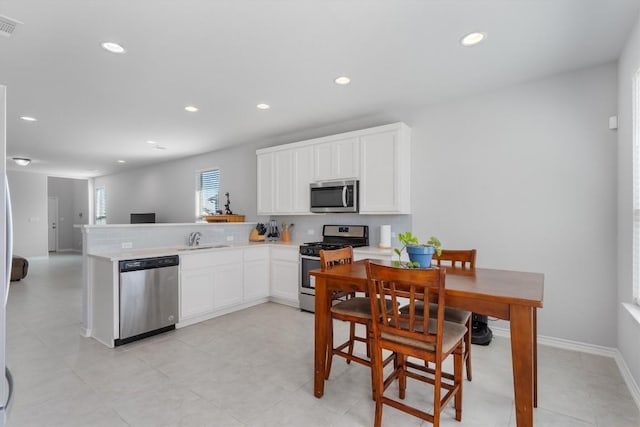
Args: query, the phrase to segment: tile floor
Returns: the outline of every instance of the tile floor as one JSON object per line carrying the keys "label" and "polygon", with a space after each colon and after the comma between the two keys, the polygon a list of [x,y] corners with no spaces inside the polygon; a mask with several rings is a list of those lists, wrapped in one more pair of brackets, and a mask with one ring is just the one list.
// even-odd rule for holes
{"label": "tile floor", "polygon": [[[313,315],[285,306],[269,303],[114,349],[108,349],[92,339],[80,337],[81,297],[81,259],[79,255],[61,254],[31,262],[28,278],[11,284],[7,318],[7,360],[15,381],[15,391],[8,417],[9,427],[38,426],[275,426],[372,426],[374,405],[370,398],[369,371],[364,367],[337,359],[323,399],[313,397]],[[539,408],[534,412],[535,426],[640,426],[640,414],[619,373],[613,359],[542,346],[539,350],[540,389]],[[474,380],[464,384],[463,422],[455,422],[451,409],[445,410],[442,426],[515,426],[509,340],[496,337],[489,347],[473,347]],[[384,426],[408,426],[431,425],[385,406],[383,421]],[[407,398],[413,401],[428,398],[427,386],[409,386]],[[336,333],[344,335],[347,329],[340,327]]]}

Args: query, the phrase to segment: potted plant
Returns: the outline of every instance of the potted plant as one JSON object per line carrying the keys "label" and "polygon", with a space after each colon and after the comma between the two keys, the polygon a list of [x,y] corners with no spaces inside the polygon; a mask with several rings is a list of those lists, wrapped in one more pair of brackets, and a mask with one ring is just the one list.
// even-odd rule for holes
{"label": "potted plant", "polygon": [[[430,237],[426,244],[420,244],[417,237],[413,235],[409,230],[408,232],[398,234],[398,239],[402,245],[401,249],[394,248],[394,252],[398,255],[398,261],[394,261],[394,266],[403,266],[409,268],[427,268],[431,266],[431,260],[434,253],[441,254],[441,243],[437,237],[433,236]],[[401,261],[402,253],[405,249],[410,259],[409,263]]]}

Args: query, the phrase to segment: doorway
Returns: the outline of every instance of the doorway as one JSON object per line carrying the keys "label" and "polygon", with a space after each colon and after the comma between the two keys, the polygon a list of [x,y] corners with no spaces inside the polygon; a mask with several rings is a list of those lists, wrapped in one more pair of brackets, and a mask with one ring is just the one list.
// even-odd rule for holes
{"label": "doorway", "polygon": [[56,252],[58,249],[58,228],[59,214],[58,197],[48,197],[48,252]]}

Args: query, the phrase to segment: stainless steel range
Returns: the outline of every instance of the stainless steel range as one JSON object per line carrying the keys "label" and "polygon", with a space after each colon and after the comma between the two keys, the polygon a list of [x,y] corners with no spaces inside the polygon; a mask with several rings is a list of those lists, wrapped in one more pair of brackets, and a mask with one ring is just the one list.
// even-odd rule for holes
{"label": "stainless steel range", "polygon": [[369,246],[369,230],[367,225],[323,225],[323,240],[319,242],[306,243],[300,246],[300,262],[299,299],[301,311],[315,312],[315,278],[308,274],[310,270],[316,269],[320,268],[320,250],[327,250],[338,249],[349,246],[356,247]]}

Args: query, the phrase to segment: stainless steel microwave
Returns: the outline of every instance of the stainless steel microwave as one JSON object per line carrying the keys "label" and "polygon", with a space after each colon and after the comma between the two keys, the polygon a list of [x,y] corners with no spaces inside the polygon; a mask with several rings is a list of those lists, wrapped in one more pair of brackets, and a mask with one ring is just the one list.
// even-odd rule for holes
{"label": "stainless steel microwave", "polygon": [[327,181],[315,182],[310,184],[310,211],[314,213],[349,213],[358,212],[358,188],[359,184],[357,180],[342,180],[340,181]]}

